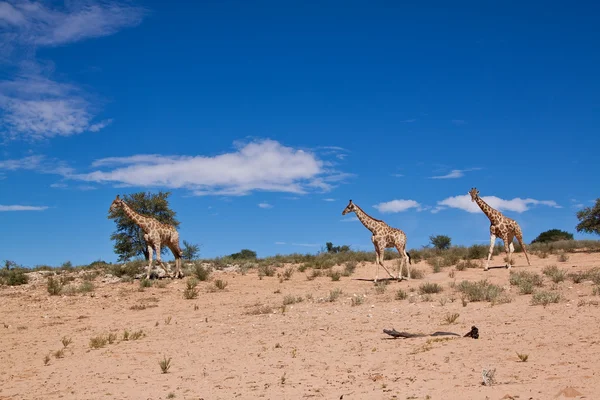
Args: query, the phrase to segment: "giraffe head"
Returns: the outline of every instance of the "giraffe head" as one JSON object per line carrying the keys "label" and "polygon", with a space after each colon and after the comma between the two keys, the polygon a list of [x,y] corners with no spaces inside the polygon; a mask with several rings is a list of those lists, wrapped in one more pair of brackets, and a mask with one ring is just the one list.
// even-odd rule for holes
{"label": "giraffe head", "polygon": [[475,189],[477,188],[472,188],[469,192],[469,193],[471,197],[472,202],[475,202],[476,200],[479,196],[479,190]]}
{"label": "giraffe head", "polygon": [[113,201],[110,207],[109,212],[113,212],[118,210],[117,209],[121,207],[123,203],[123,202],[122,198],[121,200],[118,194],[115,199]]}
{"label": "giraffe head", "polygon": [[343,210],[342,215],[345,215],[356,210],[357,206],[350,200],[348,206]]}

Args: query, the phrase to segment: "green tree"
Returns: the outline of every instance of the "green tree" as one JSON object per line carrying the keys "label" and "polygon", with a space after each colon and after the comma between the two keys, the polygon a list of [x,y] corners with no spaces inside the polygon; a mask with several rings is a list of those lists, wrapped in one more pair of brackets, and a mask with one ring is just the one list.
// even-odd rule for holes
{"label": "green tree", "polygon": [[242,249],[240,252],[236,253],[230,255],[231,258],[236,259],[256,259],[258,254],[254,251],[247,249]]}
{"label": "green tree", "polygon": [[587,207],[577,212],[577,217],[580,221],[576,228],[578,232],[594,233],[600,235],[600,198],[597,198],[594,207]]}
{"label": "green tree", "polygon": [[199,257],[200,251],[200,246],[197,244],[192,244],[184,240],[183,241],[183,247],[184,245],[183,251],[182,249],[183,254],[182,258],[187,261],[191,261],[196,259]]}
{"label": "green tree", "polygon": [[[129,219],[122,209],[119,208],[115,211],[109,211],[108,218],[115,220],[117,227],[116,231],[110,235],[110,239],[115,241],[114,248],[115,253],[119,256],[118,261],[124,261],[143,255],[147,261],[150,258],[147,250],[147,245],[143,237],[144,233],[133,221]],[[169,224],[178,229],[180,222],[175,218],[176,214],[169,206],[168,199],[171,193],[160,191],[157,195],[149,192],[139,192],[128,195],[121,196],[124,201],[136,212],[143,215],[152,217],[163,223]],[[161,247],[161,254],[165,254],[168,250],[167,246]]]}
{"label": "green tree", "polygon": [[333,246],[333,242],[326,242],[326,251],[329,253],[342,253],[350,251],[350,247],[347,245],[337,246]]}
{"label": "green tree", "polygon": [[544,243],[557,241],[562,240],[574,240],[573,234],[568,232],[557,229],[552,229],[541,233],[530,243]]}
{"label": "green tree", "polygon": [[449,236],[445,235],[439,235],[433,236],[433,235],[429,237],[430,241],[430,242],[434,247],[435,248],[439,250],[445,250],[449,248],[451,244],[451,239]]}

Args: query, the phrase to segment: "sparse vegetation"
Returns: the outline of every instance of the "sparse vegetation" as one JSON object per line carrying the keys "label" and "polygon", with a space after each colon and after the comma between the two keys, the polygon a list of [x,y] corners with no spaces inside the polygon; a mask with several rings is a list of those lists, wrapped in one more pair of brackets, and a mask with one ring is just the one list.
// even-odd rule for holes
{"label": "sparse vegetation", "polygon": [[422,284],[419,286],[419,294],[423,295],[424,294],[432,294],[439,293],[443,291],[443,289],[439,284],[435,283],[428,283],[430,282]]}
{"label": "sparse vegetation", "polygon": [[329,275],[332,281],[339,281],[342,275],[341,272],[337,271],[330,271]]}
{"label": "sparse vegetation", "polygon": [[517,355],[520,361],[522,362],[526,362],[528,359],[528,354],[518,353],[517,351]]}
{"label": "sparse vegetation", "polygon": [[541,305],[545,306],[552,303],[559,303],[562,297],[559,293],[551,291],[545,291],[541,290],[534,293],[531,300],[531,305]]}
{"label": "sparse vegetation", "polygon": [[227,287],[228,283],[229,282],[220,279],[216,279],[214,283],[214,287],[219,290],[223,290]]}
{"label": "sparse vegetation", "polygon": [[198,282],[196,278],[192,277],[186,281],[186,288],[183,293],[183,295],[184,299],[188,299],[188,300],[197,298],[199,291],[197,287]]}
{"label": "sparse vegetation", "polygon": [[200,245],[196,244],[193,244],[184,240],[183,239],[182,259],[186,261],[191,261],[195,260],[199,257],[200,253]]}
{"label": "sparse vegetation", "polygon": [[195,263],[193,267],[192,272],[196,279],[200,281],[207,281],[210,277],[211,271],[212,273],[211,268],[199,263]]}
{"label": "sparse vegetation", "polygon": [[342,274],[344,276],[351,276],[355,271],[358,265],[357,261],[351,260],[345,263],[345,265],[344,270]]}
{"label": "sparse vegetation", "polygon": [[303,298],[300,296],[286,295],[283,300],[283,305],[288,305],[298,303],[303,301]]}
{"label": "sparse vegetation", "polygon": [[541,287],[543,284],[543,278],[538,274],[526,271],[520,271],[518,272],[510,271],[509,276],[509,281],[511,285],[516,285],[519,289],[521,294],[529,294],[533,293],[535,287]]}
{"label": "sparse vegetation", "polygon": [[446,313],[445,322],[448,324],[453,324],[460,316],[460,314],[458,313],[448,313],[447,315]]}
{"label": "sparse vegetation", "polygon": [[398,289],[395,295],[395,299],[398,300],[403,300],[407,298],[408,296],[408,294],[402,289]]}
{"label": "sparse vegetation", "polygon": [[483,280],[474,282],[464,280],[457,287],[458,291],[464,294],[466,298],[469,302],[474,302],[487,301],[491,302],[497,299],[503,291],[503,288],[497,285],[489,283],[487,280]]}
{"label": "sparse vegetation", "polygon": [[68,345],[72,343],[72,339],[69,337],[63,336],[61,340],[61,344],[62,343],[64,348],[68,347]]}
{"label": "sparse vegetation", "polygon": [[564,262],[568,261],[569,257],[569,255],[565,253],[561,253],[557,256],[557,260],[560,262]]}
{"label": "sparse vegetation", "polygon": [[24,268],[18,267],[15,262],[9,261],[5,261],[5,269],[0,270],[0,285],[13,286],[23,285],[28,283],[29,279]]}
{"label": "sparse vegetation", "polygon": [[50,363],[51,359],[50,355],[46,354],[44,357],[43,362],[44,360],[44,365],[48,365]]}
{"label": "sparse vegetation", "polygon": [[594,207],[586,207],[576,213],[577,218],[581,222],[575,227],[578,232],[594,233],[600,235],[600,198],[597,198]]}
{"label": "sparse vegetation", "polygon": [[338,289],[331,290],[329,293],[328,299],[326,299],[330,302],[335,302],[342,294],[343,293],[341,289],[337,288]]}
{"label": "sparse vegetation", "polygon": [[159,361],[159,365],[163,374],[166,374],[169,370],[171,366],[171,357],[167,358],[165,357],[167,356],[163,356],[163,360],[161,360]]}
{"label": "sparse vegetation", "polygon": [[545,267],[542,271],[544,275],[548,276],[554,283],[558,283],[564,281],[567,275],[565,270],[560,269],[555,265],[552,265]]}
{"label": "sparse vegetation", "polygon": [[90,346],[92,349],[96,349],[104,347],[108,342],[107,338],[104,336],[101,335],[93,337],[90,340]]}
{"label": "sparse vegetation", "polygon": [[50,295],[60,295],[62,291],[63,285],[63,283],[57,278],[50,276],[47,281],[47,290]]}
{"label": "sparse vegetation", "polygon": [[359,295],[357,295],[355,294],[351,299],[351,304],[352,306],[356,306],[360,305],[364,303],[364,297]]}

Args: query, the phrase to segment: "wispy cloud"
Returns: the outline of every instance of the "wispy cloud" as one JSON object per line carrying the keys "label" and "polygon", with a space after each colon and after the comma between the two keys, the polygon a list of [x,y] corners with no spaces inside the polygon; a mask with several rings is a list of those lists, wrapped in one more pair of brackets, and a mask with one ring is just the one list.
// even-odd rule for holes
{"label": "wispy cloud", "polygon": [[0,170],[16,171],[17,170],[30,170],[47,174],[56,174],[65,176],[70,174],[74,171],[66,163],[55,159],[50,159],[41,155],[34,155],[16,159],[11,159],[0,161]]}
{"label": "wispy cloud", "polygon": [[76,85],[53,80],[50,76],[53,69],[45,66],[51,64],[37,60],[37,50],[44,47],[56,47],[88,39],[111,35],[124,28],[138,25],[147,13],[145,9],[114,1],[68,1],[62,6],[52,3],[18,0],[0,3],[0,63],[11,66],[16,74],[6,75],[6,79],[0,82],[0,123],[3,127],[0,133],[11,139],[39,139],[78,134],[86,131],[97,132],[111,123],[111,118],[94,122],[97,106],[92,104],[91,97]]}
{"label": "wispy cloud", "polygon": [[327,161],[320,158],[314,153],[285,146],[276,141],[265,139],[238,145],[235,151],[215,156],[201,156],[135,155],[128,157],[113,157],[96,160],[91,166],[104,169],[87,173],[69,174],[67,178],[89,182],[118,184],[136,187],[146,187],[183,188],[191,190],[196,195],[219,195],[236,196],[245,195],[255,191],[282,192],[300,194],[311,192],[327,192],[344,181],[349,175],[328,167]]}
{"label": "wispy cloud", "polygon": [[416,200],[410,200],[398,199],[394,200],[380,203],[374,206],[377,210],[383,213],[396,213],[405,211],[414,208],[421,211],[421,206]]}
{"label": "wispy cloud", "polygon": [[480,170],[482,168],[470,168],[468,169],[462,169],[464,170],[456,169],[452,170],[452,171],[445,175],[429,177],[432,179],[453,179],[460,178],[464,176],[465,176],[465,172]]}
{"label": "wispy cloud", "polygon": [[336,200],[337,199],[330,198],[327,198],[323,199],[324,201],[329,202],[335,202]]}
{"label": "wispy cloud", "polygon": [[352,217],[347,217],[340,220],[342,222],[355,222],[360,220],[355,216],[350,216]]}
{"label": "wispy cloud", "polygon": [[30,47],[40,47],[45,46],[52,47],[77,42],[87,39],[111,35],[124,28],[138,25],[148,12],[143,8],[129,5],[115,1],[87,1],[65,2],[64,7],[49,7],[50,3],[35,2],[24,0],[13,1],[0,3],[0,22],[3,26],[3,32],[0,36],[0,43],[11,40],[14,45],[18,44]]}
{"label": "wispy cloud", "polygon": [[[531,206],[535,206],[542,205],[555,208],[563,208],[552,200],[538,200],[529,198],[523,199],[519,198],[515,198],[508,200],[499,198],[495,196],[485,196],[481,198],[489,205],[499,211],[513,211],[519,213],[529,210]],[[437,207],[431,211],[435,213],[447,208],[457,208],[472,213],[477,213],[482,211],[477,204],[471,200],[470,195],[466,194],[447,198],[437,202]]]}
{"label": "wispy cloud", "polygon": [[396,174],[391,174],[391,176],[396,177],[404,177],[404,174],[394,173]]}
{"label": "wispy cloud", "polygon": [[49,186],[52,188],[67,188],[68,186],[67,184],[63,183],[54,183]]}
{"label": "wispy cloud", "polygon": [[35,206],[15,205],[0,205],[0,212],[24,211],[42,211],[48,209],[48,207],[46,206]]}
{"label": "wispy cloud", "polygon": [[270,204],[265,202],[261,202],[263,203],[259,203],[258,206],[259,207],[264,209],[268,209],[273,208],[273,205]]}
{"label": "wispy cloud", "polygon": [[287,242],[282,242],[278,241],[280,242],[275,242],[275,245],[285,245],[286,243]]}

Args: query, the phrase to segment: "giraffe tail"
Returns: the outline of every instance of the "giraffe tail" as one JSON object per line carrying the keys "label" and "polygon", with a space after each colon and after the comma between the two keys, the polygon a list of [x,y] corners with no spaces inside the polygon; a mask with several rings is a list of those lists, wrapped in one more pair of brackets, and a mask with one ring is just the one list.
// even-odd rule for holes
{"label": "giraffe tail", "polygon": [[408,255],[409,264],[410,264],[412,265],[410,253],[407,251],[406,252],[407,257]]}

